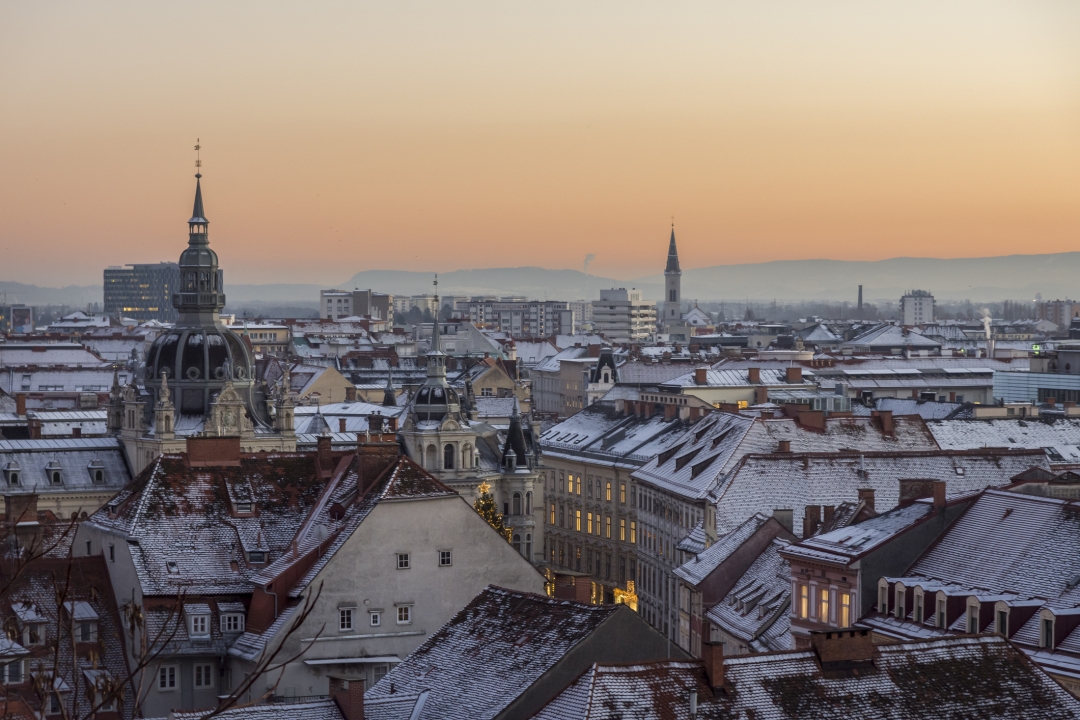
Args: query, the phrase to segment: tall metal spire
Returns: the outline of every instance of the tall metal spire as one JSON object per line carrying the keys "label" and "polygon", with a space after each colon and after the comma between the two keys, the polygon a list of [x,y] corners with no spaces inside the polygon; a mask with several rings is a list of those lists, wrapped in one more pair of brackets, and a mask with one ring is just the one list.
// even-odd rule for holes
{"label": "tall metal spire", "polygon": [[673,222],[672,223],[667,262],[665,273],[681,273],[679,261]]}
{"label": "tall metal spire", "polygon": [[441,343],[439,331],[438,308],[437,273],[434,280],[436,311],[434,315],[431,346],[427,356],[427,385],[446,385],[446,366],[445,355],[441,350]]}
{"label": "tall metal spire", "polygon": [[199,223],[204,224],[208,223],[205,216],[201,191],[201,159],[200,155],[201,145],[198,139],[194,149],[197,153],[196,166],[197,171],[195,175],[197,180],[197,184],[192,217],[189,221],[189,224]]}

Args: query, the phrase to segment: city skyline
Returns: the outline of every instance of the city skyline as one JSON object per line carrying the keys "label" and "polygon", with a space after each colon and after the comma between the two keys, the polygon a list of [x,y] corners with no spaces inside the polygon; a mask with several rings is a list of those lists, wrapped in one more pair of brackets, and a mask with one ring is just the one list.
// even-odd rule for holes
{"label": "city skyline", "polygon": [[6,258],[0,279],[50,286],[97,283],[105,266],[173,260],[175,243],[184,236],[196,137],[202,140],[210,235],[231,266],[230,282],[335,282],[370,269],[433,270],[524,266],[579,269],[591,253],[590,274],[629,279],[659,274],[670,216],[674,214],[685,268],[798,259],[875,260],[896,257],[975,257],[1072,251],[1080,226],[1080,91],[1080,53],[1071,39],[1080,25],[1080,11],[1070,6],[955,3],[891,9],[829,4],[810,9],[787,3],[696,5],[657,9],[639,5],[529,9],[470,3],[452,9],[426,4],[385,8],[192,5],[182,10],[107,6],[7,7],[0,11],[0,101],[9,129],[0,140],[0,230]]}

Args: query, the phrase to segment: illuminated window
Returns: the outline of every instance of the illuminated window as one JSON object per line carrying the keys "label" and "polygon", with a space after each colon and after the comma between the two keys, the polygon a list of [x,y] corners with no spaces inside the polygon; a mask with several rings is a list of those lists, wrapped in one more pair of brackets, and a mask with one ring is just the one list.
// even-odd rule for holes
{"label": "illuminated window", "polygon": [[568,473],[567,478],[567,492],[572,494],[573,492],[574,484],[573,475]]}
{"label": "illuminated window", "polygon": [[625,542],[626,538],[626,519],[619,519],[619,540]]}
{"label": "illuminated window", "polygon": [[556,511],[555,504],[551,502],[550,509],[550,524],[554,526],[556,519]]}
{"label": "illuminated window", "polygon": [[809,586],[800,584],[798,587],[799,591],[799,617],[806,620],[809,616]]}
{"label": "illuminated window", "polygon": [[612,484],[609,480],[606,484],[605,497],[606,501],[611,501],[612,497]]}
{"label": "illuminated window", "polygon": [[587,514],[587,533],[592,535],[593,531],[593,515],[591,512]]}
{"label": "illuminated window", "polygon": [[606,538],[610,539],[612,531],[611,526],[611,518],[612,517],[608,516],[605,521],[605,534]]}
{"label": "illuminated window", "polygon": [[630,527],[630,544],[636,544],[636,522],[631,520]]}
{"label": "illuminated window", "polygon": [[840,594],[840,626],[845,628],[850,626],[851,616],[851,595],[845,592]]}
{"label": "illuminated window", "polygon": [[576,509],[575,514],[575,530],[581,532],[581,511]]}
{"label": "illuminated window", "polygon": [[626,504],[626,483],[620,483],[620,504]]}

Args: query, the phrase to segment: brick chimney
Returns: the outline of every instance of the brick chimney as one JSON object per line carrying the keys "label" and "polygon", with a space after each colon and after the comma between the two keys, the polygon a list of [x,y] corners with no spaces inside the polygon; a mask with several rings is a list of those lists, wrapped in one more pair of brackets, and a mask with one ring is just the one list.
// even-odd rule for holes
{"label": "brick chimney", "polygon": [[331,475],[335,469],[332,454],[331,438],[327,436],[319,436],[317,439],[317,467],[320,475],[325,477]]}
{"label": "brick chimney", "polygon": [[834,518],[835,507],[827,504],[824,508],[824,523],[828,524],[832,522]]}
{"label": "brick chimney", "polygon": [[356,389],[354,386],[345,388],[345,398],[346,402],[355,402],[357,398]]}
{"label": "brick chimney", "polygon": [[190,436],[186,442],[187,463],[189,467],[235,467],[240,465],[241,452],[240,437],[200,437]]}
{"label": "brick chimney", "polygon": [[588,357],[593,358],[599,358],[601,350],[601,345],[598,343],[588,345]]}
{"label": "brick chimney", "polygon": [[874,504],[875,502],[875,490],[872,488],[860,488],[858,491],[858,499],[860,502],[864,502],[869,509],[875,510]]}
{"label": "brick chimney", "polygon": [[397,417],[388,417],[387,420],[387,432],[392,433],[397,433]]}
{"label": "brick chimney", "polygon": [[933,509],[938,513],[943,512],[946,506],[946,482],[938,480],[933,482]]}
{"label": "brick chimney", "polygon": [[808,538],[813,536],[817,531],[820,526],[820,518],[821,508],[816,505],[811,506],[807,505],[805,509],[805,513],[803,527],[803,539]]}
{"label": "brick chimney", "polygon": [[724,687],[725,677],[723,644],[703,641],[701,650],[702,654],[702,660],[706,678],[712,688],[720,688]]}
{"label": "brick chimney", "polygon": [[755,388],[755,404],[763,404],[768,402],[768,388],[759,386]]}
{"label": "brick chimney", "polygon": [[883,434],[890,436],[894,435],[895,428],[893,414],[891,410],[886,410],[878,411],[876,410],[871,412],[872,418],[876,420],[876,423]]}
{"label": "brick chimney", "polygon": [[339,418],[339,433],[346,433],[346,418]]}
{"label": "brick chimney", "polygon": [[347,679],[330,676],[330,694],[345,720],[364,720],[364,680],[356,679]]}
{"label": "brick chimney", "polygon": [[872,664],[876,651],[869,629],[811,632],[811,643],[823,670],[832,669],[847,669]]}
{"label": "brick chimney", "polygon": [[802,366],[795,366],[786,368],[786,382],[794,384],[802,384]]}
{"label": "brick chimney", "polygon": [[748,382],[751,384],[756,384],[760,383],[760,369],[756,367],[748,368]]}
{"label": "brick chimney", "polygon": [[358,435],[357,453],[359,466],[358,476],[358,485],[361,493],[366,492],[385,471],[398,460],[400,453],[400,447],[396,441],[395,434],[385,433],[378,435],[371,435],[371,441],[367,442],[363,434]]}
{"label": "brick chimney", "polygon": [[26,401],[27,397],[25,393],[19,393],[15,395],[16,405],[16,414],[20,416],[26,416]]}
{"label": "brick chimney", "polygon": [[708,368],[696,368],[694,373],[695,381],[695,385],[706,385],[708,382],[707,376]]}

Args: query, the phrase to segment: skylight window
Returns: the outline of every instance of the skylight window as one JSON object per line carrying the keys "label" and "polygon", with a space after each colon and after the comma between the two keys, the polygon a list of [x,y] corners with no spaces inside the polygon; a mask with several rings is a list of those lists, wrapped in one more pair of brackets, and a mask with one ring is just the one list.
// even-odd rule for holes
{"label": "skylight window", "polygon": [[174,561],[171,560],[166,562],[167,571],[171,574],[175,574],[179,573],[178,564]]}

